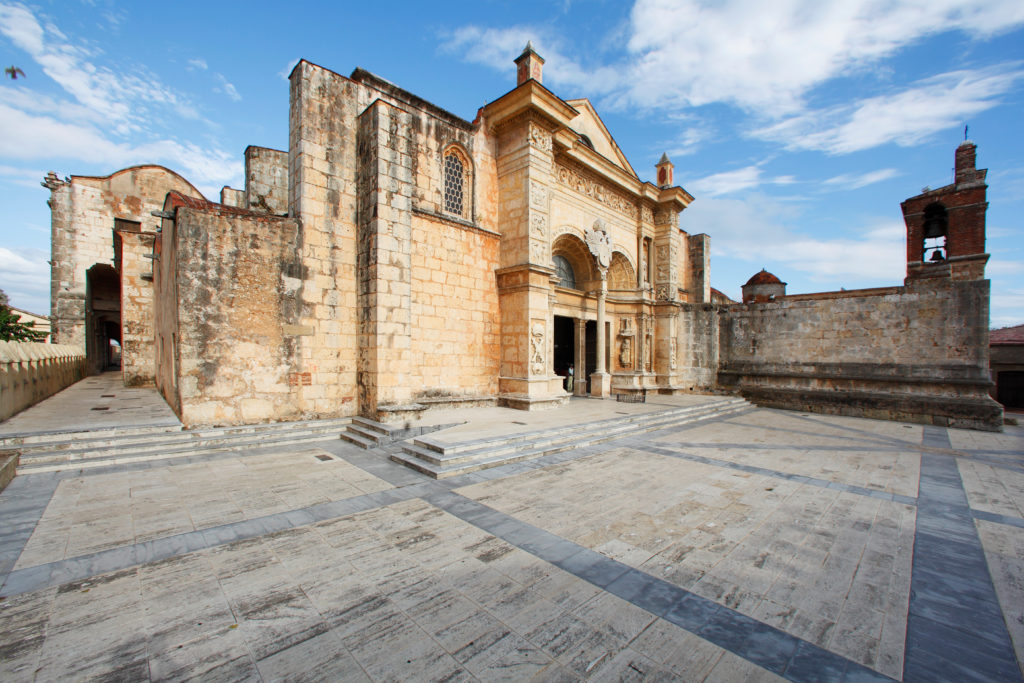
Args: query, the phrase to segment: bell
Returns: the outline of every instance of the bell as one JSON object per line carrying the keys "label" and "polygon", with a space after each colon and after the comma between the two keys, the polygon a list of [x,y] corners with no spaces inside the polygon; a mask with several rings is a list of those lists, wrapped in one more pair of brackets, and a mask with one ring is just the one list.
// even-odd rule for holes
{"label": "bell", "polygon": [[941,249],[934,249],[928,261],[935,262],[944,261],[944,255]]}
{"label": "bell", "polygon": [[946,235],[946,221],[941,217],[937,216],[933,216],[927,218],[924,222],[923,227],[924,237],[927,239],[940,237]]}

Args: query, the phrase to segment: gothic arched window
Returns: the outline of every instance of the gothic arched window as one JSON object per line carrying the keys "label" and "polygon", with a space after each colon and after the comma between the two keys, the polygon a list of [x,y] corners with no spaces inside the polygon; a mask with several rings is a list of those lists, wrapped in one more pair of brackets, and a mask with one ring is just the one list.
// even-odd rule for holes
{"label": "gothic arched window", "polygon": [[575,289],[576,287],[575,273],[569,261],[563,256],[555,254],[553,259],[556,270],[556,274],[559,279],[559,285],[563,287]]}
{"label": "gothic arched window", "polygon": [[445,212],[464,218],[468,218],[467,175],[467,163],[455,149],[451,149],[443,156],[443,207]]}

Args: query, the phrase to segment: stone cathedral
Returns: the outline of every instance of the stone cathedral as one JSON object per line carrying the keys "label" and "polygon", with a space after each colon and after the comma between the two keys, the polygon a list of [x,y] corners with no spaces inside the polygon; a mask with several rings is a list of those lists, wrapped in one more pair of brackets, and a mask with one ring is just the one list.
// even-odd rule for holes
{"label": "stone cathedral", "polygon": [[[956,185],[935,191],[943,222],[928,229],[949,243],[939,260],[924,261],[920,245],[908,250],[908,280],[903,287],[787,297],[783,291],[745,303],[730,302],[709,288],[709,235],[688,233],[680,216],[694,198],[673,181],[673,163],[664,155],[654,167],[657,184],[641,181],[588,99],[564,100],[543,86],[543,58],[528,45],[516,61],[516,86],[466,121],[360,68],[347,77],[302,60],[291,73],[288,151],[249,146],[245,152],[245,188],[223,188],[219,203],[208,200],[184,178],[161,166],[138,166],[103,177],[50,175],[53,245],[52,318],[57,341],[85,346],[93,372],[109,366],[113,339],[119,344],[126,385],[155,384],[188,427],[357,415],[388,421],[407,420],[434,406],[493,404],[523,409],[550,407],[576,396],[730,390],[784,406],[994,429],[1002,414],[987,394],[988,281],[984,280],[984,209],[978,234],[975,196],[971,238],[960,239],[965,192]],[[984,171],[975,171],[971,145],[969,182],[984,203]],[[908,218],[908,239],[922,242],[916,213]]]}

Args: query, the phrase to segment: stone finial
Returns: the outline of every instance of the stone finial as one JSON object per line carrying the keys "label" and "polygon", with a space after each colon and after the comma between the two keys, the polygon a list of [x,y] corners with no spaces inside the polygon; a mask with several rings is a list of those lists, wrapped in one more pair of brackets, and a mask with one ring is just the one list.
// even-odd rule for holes
{"label": "stone finial", "polygon": [[55,172],[49,171],[40,185],[54,192],[66,183],[66,181],[59,178]]}
{"label": "stone finial", "polygon": [[673,185],[673,175],[674,165],[668,158],[667,153],[663,153],[662,157],[656,166],[657,176],[657,184],[659,188],[666,188]]}
{"label": "stone finial", "polygon": [[532,45],[532,40],[528,42],[522,53],[514,60],[517,67],[517,86],[521,85],[528,80],[532,79],[542,84],[542,68],[545,61],[534,49]]}

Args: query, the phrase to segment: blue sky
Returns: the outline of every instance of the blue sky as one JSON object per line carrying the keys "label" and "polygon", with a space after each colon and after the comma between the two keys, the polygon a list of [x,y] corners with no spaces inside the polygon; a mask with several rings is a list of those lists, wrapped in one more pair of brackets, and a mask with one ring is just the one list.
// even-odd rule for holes
{"label": "blue sky", "polygon": [[730,0],[425,3],[192,3],[45,2],[20,4],[0,1],[0,63],[22,67],[27,78],[0,82],[0,283],[15,306],[41,313],[48,312],[49,211],[40,181],[49,169],[61,175],[105,175],[125,166],[159,162],[185,175],[214,201],[223,185],[242,187],[242,153],[248,144],[287,149],[288,72],[300,57],[347,75],[359,65],[465,118],[515,86],[513,61],[529,38],[546,61],[544,84],[565,99],[589,97],[642,179],[653,179],[654,165],[665,150],[676,164],[675,180],[697,198],[680,220],[685,231],[712,236],[712,285],[738,299],[740,285],[764,266],[789,284],[789,294],[900,284],[906,272],[900,200],[951,182],[953,154],[968,124],[980,167],[989,168],[988,245],[993,327],[1024,323],[1024,4],[1018,0]]}

